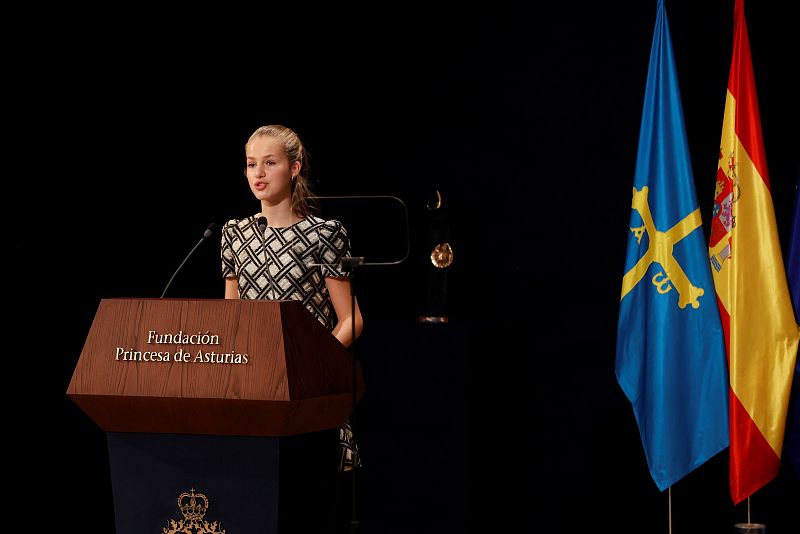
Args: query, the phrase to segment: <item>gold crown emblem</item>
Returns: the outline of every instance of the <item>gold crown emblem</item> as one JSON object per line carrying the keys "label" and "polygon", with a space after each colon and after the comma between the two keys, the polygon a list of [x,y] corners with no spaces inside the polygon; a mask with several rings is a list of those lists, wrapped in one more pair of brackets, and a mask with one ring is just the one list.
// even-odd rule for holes
{"label": "gold crown emblem", "polygon": [[[178,507],[185,519],[198,521],[203,518],[208,508],[208,499],[204,493],[195,493],[194,487],[188,492],[184,492],[179,495],[178,500]],[[198,502],[202,499],[202,503]]]}
{"label": "gold crown emblem", "polygon": [[177,521],[170,519],[167,527],[162,529],[163,534],[226,534],[226,530],[222,528],[221,524],[217,521],[210,522],[202,520],[209,507],[209,500],[205,494],[197,492],[192,487],[190,492],[184,492],[179,495],[177,501],[178,507],[182,514],[184,519]]}

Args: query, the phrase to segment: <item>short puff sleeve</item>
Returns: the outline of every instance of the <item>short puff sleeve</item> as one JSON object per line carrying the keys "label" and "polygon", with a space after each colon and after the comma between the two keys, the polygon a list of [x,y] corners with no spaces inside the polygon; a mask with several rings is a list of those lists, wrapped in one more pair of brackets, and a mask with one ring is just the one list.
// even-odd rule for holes
{"label": "short puff sleeve", "polygon": [[318,229],[319,240],[318,243],[318,251],[319,263],[322,264],[321,270],[324,277],[346,277],[350,274],[341,269],[341,259],[351,257],[349,238],[346,230],[342,224],[336,220],[329,220],[322,224]]}
{"label": "short puff sleeve", "polygon": [[237,276],[236,261],[236,256],[233,249],[235,237],[237,233],[238,225],[238,220],[234,219],[225,223],[221,233],[221,252],[222,272],[223,278],[233,277]]}

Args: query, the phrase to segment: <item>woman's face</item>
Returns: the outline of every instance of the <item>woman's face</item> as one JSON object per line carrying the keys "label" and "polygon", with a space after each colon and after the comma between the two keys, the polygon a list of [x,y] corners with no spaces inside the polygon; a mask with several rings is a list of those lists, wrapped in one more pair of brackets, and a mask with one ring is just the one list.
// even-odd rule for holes
{"label": "woman's face", "polygon": [[291,196],[291,182],[293,170],[289,163],[283,145],[277,138],[269,136],[261,136],[252,140],[246,148],[246,167],[245,172],[251,190],[257,199],[266,201],[270,204],[276,204]]}

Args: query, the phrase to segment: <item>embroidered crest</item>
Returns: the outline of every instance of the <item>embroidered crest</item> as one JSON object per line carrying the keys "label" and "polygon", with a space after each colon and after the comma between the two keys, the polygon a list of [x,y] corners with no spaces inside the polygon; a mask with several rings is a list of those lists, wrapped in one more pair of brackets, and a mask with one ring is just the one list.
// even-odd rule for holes
{"label": "embroidered crest", "polygon": [[[727,166],[720,165],[718,169],[713,208],[710,241],[712,245],[709,256],[712,267],[718,272],[722,269],[724,262],[730,258],[732,254],[730,231],[737,225],[733,213],[733,204],[738,200],[740,193],[738,178],[736,172],[737,163],[735,159],[735,154],[731,153],[728,158]],[[720,161],[724,156],[720,149]]]}
{"label": "embroidered crest", "polygon": [[194,487],[188,492],[184,492],[179,495],[178,500],[178,507],[184,519],[178,520],[170,519],[168,527],[162,529],[163,534],[226,534],[226,532],[217,521],[210,523],[204,520],[205,513],[207,512],[209,505],[209,501],[206,495],[202,493],[196,493]]}

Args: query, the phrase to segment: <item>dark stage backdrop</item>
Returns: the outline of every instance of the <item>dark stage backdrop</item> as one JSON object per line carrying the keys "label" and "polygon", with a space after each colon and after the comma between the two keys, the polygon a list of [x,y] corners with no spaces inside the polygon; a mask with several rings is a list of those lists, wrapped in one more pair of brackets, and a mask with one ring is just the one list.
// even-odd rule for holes
{"label": "dark stage backdrop", "polygon": [[[308,7],[288,13],[242,13],[229,20],[217,13],[187,16],[137,12],[99,24],[71,20],[77,13],[55,13],[16,45],[41,51],[12,61],[11,105],[26,118],[14,136],[27,163],[6,179],[6,264],[10,271],[10,352],[6,356],[8,462],[23,471],[10,480],[20,504],[7,512],[32,527],[54,522],[101,534],[114,531],[106,436],[64,396],[100,298],[156,297],[208,224],[257,212],[243,173],[243,144],[256,126],[285,123],[305,139],[318,194],[327,195],[393,195],[408,205],[411,256],[400,266],[364,268],[357,284],[368,327],[358,346],[369,388],[355,418],[365,460],[360,513],[364,532],[583,532],[602,528],[623,533],[666,532],[668,499],[650,479],[633,414],[614,376],[616,326],[641,111],[656,10],[652,2],[570,2],[561,7],[529,5],[523,12],[493,5],[433,14],[404,4],[324,13]],[[733,1],[667,1],[698,198],[706,224],[710,215],[732,41]],[[796,21],[784,3],[750,1],[747,14],[764,137],[781,240],[786,243],[799,164]],[[672,487],[675,532],[729,532],[746,517],[745,505],[733,507],[728,491],[726,450]],[[384,262],[405,254],[403,210],[395,202],[365,200],[325,208],[351,225],[354,253]],[[430,215],[425,207],[439,189],[447,208],[455,261],[448,273],[448,326],[417,326],[429,282]],[[799,482],[787,467],[752,499],[753,519],[767,523],[772,534],[798,532]],[[218,234],[190,259],[170,290],[171,297],[222,297]]]}

